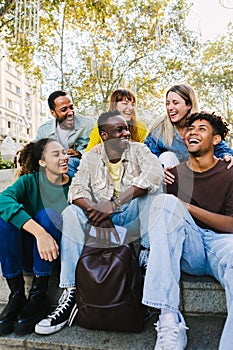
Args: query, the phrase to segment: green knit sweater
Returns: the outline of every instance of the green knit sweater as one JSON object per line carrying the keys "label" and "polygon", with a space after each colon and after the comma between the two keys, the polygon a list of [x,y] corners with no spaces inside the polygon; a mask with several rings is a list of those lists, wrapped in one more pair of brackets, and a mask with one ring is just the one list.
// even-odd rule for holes
{"label": "green knit sweater", "polygon": [[30,174],[21,176],[10,186],[5,189],[0,195],[0,216],[3,220],[12,224],[20,229],[29,219],[34,218],[39,211],[44,208],[52,208],[61,213],[68,204],[67,199],[68,191],[71,181],[64,185],[57,185],[49,182],[44,172],[37,172],[39,173]]}

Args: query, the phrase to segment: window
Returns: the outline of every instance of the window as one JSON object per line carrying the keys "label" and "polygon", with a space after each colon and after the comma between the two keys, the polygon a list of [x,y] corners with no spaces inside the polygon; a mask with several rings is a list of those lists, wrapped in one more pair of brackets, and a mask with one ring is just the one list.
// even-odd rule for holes
{"label": "window", "polygon": [[7,123],[7,127],[10,128],[11,128],[11,122],[9,120]]}
{"label": "window", "polygon": [[21,72],[17,70],[16,69],[15,74],[18,79],[20,79],[21,75]]}
{"label": "window", "polygon": [[8,99],[7,100],[7,108],[9,109],[13,109],[13,104],[12,100]]}
{"label": "window", "polygon": [[8,63],[6,65],[6,71],[8,72],[17,78],[20,79],[21,75],[21,72],[18,70],[13,66]]}
{"label": "window", "polygon": [[15,89],[16,94],[20,95],[20,87],[16,86]]}
{"label": "window", "polygon": [[26,100],[30,101],[30,94],[26,92]]}
{"label": "window", "polygon": [[10,64],[8,62],[6,65],[6,71],[11,72],[12,68]]}
{"label": "window", "polygon": [[14,109],[13,107],[14,111],[16,111],[18,113],[22,112],[21,111],[20,104],[16,102],[14,102]]}
{"label": "window", "polygon": [[11,70],[12,75],[13,75],[19,79],[21,75],[20,71],[19,71],[14,67],[12,67]]}
{"label": "window", "polygon": [[6,81],[6,89],[11,90],[12,90],[12,83],[10,81]]}

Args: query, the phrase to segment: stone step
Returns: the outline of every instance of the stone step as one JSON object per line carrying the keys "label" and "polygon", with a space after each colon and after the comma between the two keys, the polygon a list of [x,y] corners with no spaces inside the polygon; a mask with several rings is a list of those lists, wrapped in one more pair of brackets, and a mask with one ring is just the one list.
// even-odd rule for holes
{"label": "stone step", "polygon": [[[181,281],[180,309],[186,314],[199,315],[207,315],[211,314],[222,315],[226,315],[226,303],[225,292],[218,282],[213,278],[209,276],[191,276],[183,273]],[[58,271],[53,274],[49,281],[49,294],[51,305],[56,305],[58,298],[62,291],[58,286],[59,284],[59,280]],[[0,276],[0,303],[4,304],[8,301],[9,290],[5,280]],[[30,289],[32,277],[31,275],[25,275],[26,287],[26,293]]]}
{"label": "stone step", "polygon": [[[142,333],[126,333],[89,330],[74,325],[71,327],[66,327],[59,332],[48,336],[41,336],[34,333],[23,337],[16,336],[14,333],[0,338],[0,350],[86,350],[151,350],[154,348],[155,338],[154,324],[157,320],[157,312],[151,319],[146,322],[145,328]],[[211,277],[207,276],[201,277],[195,277],[183,274],[181,282],[181,309],[189,328],[188,335],[188,343],[187,350],[217,350],[220,337],[225,320],[226,308],[226,301],[224,291],[218,282]],[[58,272],[51,277],[49,285],[49,292],[51,304],[55,305],[61,292],[58,286]],[[5,281],[1,278],[0,283],[0,291],[1,303],[6,303],[9,291]],[[26,290],[29,291],[32,276],[26,274]],[[0,309],[4,306],[1,304]]]}
{"label": "stone step", "polygon": [[[152,350],[154,346],[156,333],[155,333],[153,324],[157,321],[158,314],[156,312],[153,317],[146,322],[145,328],[142,333],[126,333],[89,330],[74,325],[71,327],[66,327],[59,332],[48,336],[41,336],[34,333],[23,337],[16,336],[14,333],[0,338],[0,350],[75,350]],[[195,277],[183,274],[181,282],[181,303],[180,308],[185,317],[186,323],[189,328],[188,335],[188,343],[187,350],[217,350],[219,341],[224,323],[226,312],[226,301],[224,291],[218,282],[211,277],[207,276],[201,277]],[[49,293],[51,304],[55,305],[62,290],[58,286],[58,271],[50,278],[49,289]],[[1,278],[0,282],[1,298],[0,302],[6,303],[9,291],[5,281]],[[26,274],[25,279],[27,293],[30,287],[32,276]]]}
{"label": "stone step", "polygon": [[191,276],[183,272],[180,285],[180,309],[186,314],[203,315],[207,315],[211,314],[216,315],[226,315],[227,310],[226,307],[226,301],[225,292],[219,283],[213,277],[209,276]]}
{"label": "stone step", "polygon": [[[157,315],[154,315],[153,318],[147,321],[143,332],[139,333],[127,333],[107,331],[102,331],[88,330],[75,325],[63,328],[60,332],[46,336],[41,336],[34,333],[26,336],[17,336],[13,333],[9,335],[0,338],[0,350],[114,350],[150,350],[154,349],[156,334],[153,324],[157,321]],[[223,316],[185,316],[186,322],[189,329],[187,332],[188,338],[188,343],[187,350],[217,350],[221,333],[225,319]]]}

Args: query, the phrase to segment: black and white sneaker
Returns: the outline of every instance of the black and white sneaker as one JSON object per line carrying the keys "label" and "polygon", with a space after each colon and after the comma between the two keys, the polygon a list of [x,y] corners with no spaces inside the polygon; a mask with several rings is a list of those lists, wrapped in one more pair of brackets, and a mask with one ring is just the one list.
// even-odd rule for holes
{"label": "black and white sneaker", "polygon": [[44,334],[46,335],[54,333],[62,329],[67,323],[71,312],[75,304],[75,294],[76,288],[71,288],[73,289],[65,289],[60,298],[59,297],[58,305],[54,311],[49,315],[38,323],[36,324],[35,328],[35,332],[38,334]]}

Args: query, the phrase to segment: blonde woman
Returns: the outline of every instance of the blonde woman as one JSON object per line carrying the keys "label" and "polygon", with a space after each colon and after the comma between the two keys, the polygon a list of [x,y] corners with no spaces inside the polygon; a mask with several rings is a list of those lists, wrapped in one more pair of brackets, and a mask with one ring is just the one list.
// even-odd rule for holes
{"label": "blonde woman", "polygon": [[[175,166],[179,163],[188,160],[188,151],[184,141],[187,130],[186,122],[188,117],[193,113],[198,112],[198,100],[194,90],[190,85],[184,83],[172,86],[166,93],[166,113],[156,120],[156,121],[149,131],[149,133],[145,141],[145,143],[154,154],[158,156],[165,169],[169,167]],[[227,146],[228,145],[223,140],[215,149],[215,156],[219,158],[224,158],[226,155],[226,159],[228,162],[231,158],[229,155],[233,156],[233,150]]]}

